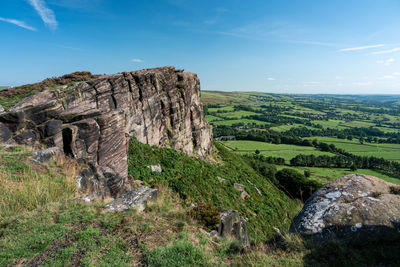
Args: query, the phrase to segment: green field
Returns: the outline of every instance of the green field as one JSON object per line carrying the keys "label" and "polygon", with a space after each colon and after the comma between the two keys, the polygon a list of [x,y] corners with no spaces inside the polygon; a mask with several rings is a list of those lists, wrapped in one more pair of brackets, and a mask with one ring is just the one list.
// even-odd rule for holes
{"label": "green field", "polygon": [[302,173],[306,170],[308,170],[312,173],[310,178],[319,182],[327,183],[347,174],[356,173],[367,175],[375,176],[380,178],[391,183],[400,184],[400,179],[389,176],[381,172],[367,169],[358,169],[354,172],[349,169],[341,168],[329,168],[307,167],[301,167],[281,166],[277,166],[277,169],[280,170],[284,168],[289,168],[294,169]]}
{"label": "green field", "polygon": [[344,149],[345,151],[361,156],[368,156],[381,157],[385,159],[390,160],[400,161],[400,144],[386,144],[366,143],[362,144],[357,140],[350,140],[327,137],[312,137],[312,139],[316,139],[321,142],[324,142],[330,144],[334,144],[338,148]]}
{"label": "green field", "polygon": [[287,164],[291,159],[299,154],[312,155],[318,156],[323,155],[333,156],[334,154],[327,152],[318,151],[313,147],[302,146],[279,144],[271,144],[263,142],[238,140],[239,141],[228,141],[222,142],[223,145],[235,152],[241,154],[245,154],[255,152],[255,150],[259,150],[261,155],[267,156],[284,158]]}
{"label": "green field", "polygon": [[214,125],[219,125],[232,126],[233,124],[237,124],[242,123],[245,125],[250,124],[263,125],[267,125],[270,123],[256,120],[246,119],[232,119],[234,120],[230,120],[214,121],[211,123]]}
{"label": "green field", "polygon": [[[261,155],[284,158],[286,165],[290,165],[290,160],[299,154],[320,156],[324,155],[333,156],[337,154],[321,151],[316,147],[291,145],[297,142],[288,142],[287,138],[301,138],[311,140],[317,139],[321,143],[333,144],[338,148],[357,156],[378,157],[390,161],[400,162],[400,117],[399,96],[350,96],[328,95],[290,95],[248,92],[228,92],[202,91],[202,99],[205,106],[212,105],[206,109],[206,119],[213,125],[214,137],[229,135],[236,135],[240,141],[227,141],[222,143],[237,154],[253,153],[258,149]],[[339,168],[312,168],[312,178],[325,183],[352,171]],[[398,183],[398,179],[376,171],[360,169],[356,172],[377,176],[389,181]],[[377,132],[370,131],[371,127],[380,130],[381,134],[371,135]],[[302,167],[292,167],[299,170],[304,171]],[[364,142],[360,143],[359,139],[364,137]],[[315,132],[310,132],[302,128],[310,129]],[[266,140],[266,142],[259,142],[254,140]],[[336,136],[341,136],[347,139],[340,139]],[[396,177],[399,174],[390,174]],[[289,131],[295,128],[297,131]],[[372,143],[366,141],[375,140]],[[352,137],[351,141],[346,138]],[[249,116],[254,116],[250,120]]]}

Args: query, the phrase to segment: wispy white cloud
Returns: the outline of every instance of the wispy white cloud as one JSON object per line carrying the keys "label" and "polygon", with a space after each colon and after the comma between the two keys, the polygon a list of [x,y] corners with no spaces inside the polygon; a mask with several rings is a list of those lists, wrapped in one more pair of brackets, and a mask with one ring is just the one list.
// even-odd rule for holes
{"label": "wispy white cloud", "polygon": [[370,55],[382,54],[386,54],[395,52],[400,51],[400,47],[395,47],[397,48],[394,48],[386,50],[378,51],[370,53]]}
{"label": "wispy white cloud", "polygon": [[43,21],[49,28],[54,30],[57,29],[58,25],[55,14],[52,10],[47,7],[45,1],[43,0],[27,0],[29,3],[37,12]]}
{"label": "wispy white cloud", "polygon": [[377,48],[385,46],[384,44],[377,44],[375,45],[363,46],[347,48],[341,49],[337,51],[339,52],[356,51],[368,49]]}
{"label": "wispy white cloud", "polygon": [[394,58],[388,58],[390,59],[382,60],[377,60],[376,63],[378,64],[382,64],[386,66],[392,65],[390,64],[396,61]]}
{"label": "wispy white cloud", "polygon": [[394,72],[393,75],[396,76],[400,76],[400,72]]}
{"label": "wispy white cloud", "polygon": [[135,58],[130,61],[137,63],[140,63],[145,62],[141,59]]}
{"label": "wispy white cloud", "polygon": [[386,75],[377,79],[382,80],[392,79],[395,77],[392,75]]}
{"label": "wispy white cloud", "polygon": [[354,82],[353,85],[358,86],[362,86],[360,87],[367,86],[371,86],[373,83],[371,81],[368,81],[364,82]]}
{"label": "wispy white cloud", "polygon": [[2,21],[10,23],[18,26],[32,31],[36,31],[36,28],[33,27],[28,25],[23,21],[13,19],[9,19],[0,17],[0,21]]}
{"label": "wispy white cloud", "polygon": [[267,80],[271,81],[275,81],[276,79],[272,77],[268,77]]}

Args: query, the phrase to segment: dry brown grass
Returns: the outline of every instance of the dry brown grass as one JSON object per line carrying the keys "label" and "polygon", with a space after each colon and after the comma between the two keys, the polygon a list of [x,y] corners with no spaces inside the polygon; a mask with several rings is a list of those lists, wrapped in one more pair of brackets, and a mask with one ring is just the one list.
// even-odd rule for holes
{"label": "dry brown grass", "polygon": [[69,159],[61,158],[54,162],[45,165],[36,163],[31,160],[31,149],[24,147],[17,147],[10,150],[2,149],[0,152],[0,218],[15,215],[38,208],[48,203],[53,202],[65,201],[76,196],[76,185],[75,178],[78,173],[79,167],[75,162]]}

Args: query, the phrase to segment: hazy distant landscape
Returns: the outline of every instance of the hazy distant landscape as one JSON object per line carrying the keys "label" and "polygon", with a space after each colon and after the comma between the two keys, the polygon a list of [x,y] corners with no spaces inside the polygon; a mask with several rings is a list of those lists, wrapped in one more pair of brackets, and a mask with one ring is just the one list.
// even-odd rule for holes
{"label": "hazy distant landscape", "polygon": [[[354,166],[353,171],[349,168],[341,168],[331,165],[329,167],[299,166],[290,161],[298,155],[308,155],[334,157],[337,153],[336,148],[357,156],[382,158],[388,161],[400,162],[400,95],[286,95],[250,92],[224,92],[202,91],[202,99],[206,108],[206,119],[213,125],[214,137],[227,136],[234,136],[235,140],[226,140],[221,142],[225,147],[236,153],[242,154],[257,153],[264,156],[284,159],[284,165],[278,165],[278,169],[289,167],[301,172],[310,171],[312,179],[325,183],[356,170],[359,173],[376,176],[388,181],[400,184],[400,175],[394,172],[389,172],[363,166]],[[312,145],[299,142],[300,139],[314,141],[335,146],[331,148],[322,149]]]}

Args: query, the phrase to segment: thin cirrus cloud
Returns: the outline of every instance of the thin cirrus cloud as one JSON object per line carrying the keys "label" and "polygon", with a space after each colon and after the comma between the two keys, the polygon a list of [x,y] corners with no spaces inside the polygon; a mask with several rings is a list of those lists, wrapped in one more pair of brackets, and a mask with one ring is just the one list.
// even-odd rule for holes
{"label": "thin cirrus cloud", "polygon": [[275,81],[276,79],[272,77],[268,77],[267,80],[270,81]]}
{"label": "thin cirrus cloud", "polygon": [[45,24],[47,26],[51,29],[53,30],[57,29],[58,25],[55,14],[52,10],[47,7],[45,1],[43,0],[27,0],[30,5],[35,9]]}
{"label": "thin cirrus cloud", "polygon": [[399,51],[400,51],[400,47],[395,47],[397,48],[394,48],[386,50],[378,51],[370,53],[371,55],[384,54],[393,53]]}
{"label": "thin cirrus cloud", "polygon": [[390,64],[396,61],[394,58],[390,58],[385,60],[379,60],[375,62],[378,64],[382,64],[386,66],[392,65]]}
{"label": "thin cirrus cloud", "polygon": [[385,45],[383,44],[378,44],[376,45],[362,46],[356,47],[346,48],[338,50],[338,52],[341,52],[356,51],[368,49],[383,47]]}
{"label": "thin cirrus cloud", "polygon": [[13,24],[18,26],[32,31],[36,31],[36,28],[33,27],[28,25],[23,21],[13,19],[9,19],[0,17],[0,21],[2,21]]}
{"label": "thin cirrus cloud", "polygon": [[135,58],[130,61],[137,63],[140,63],[145,62],[141,59]]}

